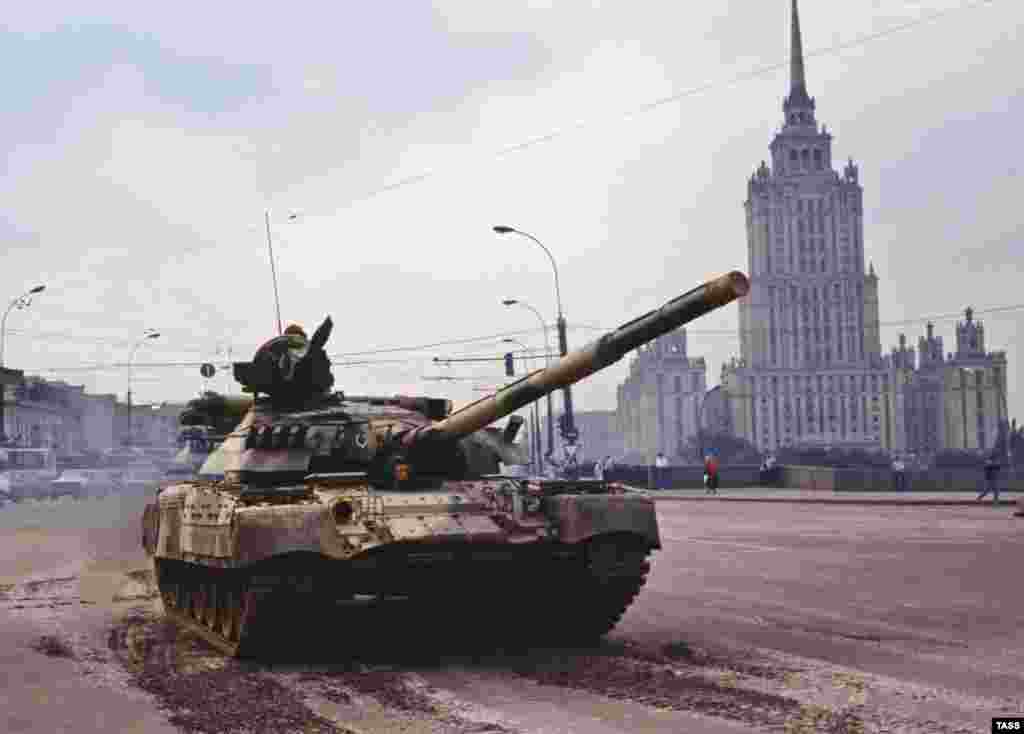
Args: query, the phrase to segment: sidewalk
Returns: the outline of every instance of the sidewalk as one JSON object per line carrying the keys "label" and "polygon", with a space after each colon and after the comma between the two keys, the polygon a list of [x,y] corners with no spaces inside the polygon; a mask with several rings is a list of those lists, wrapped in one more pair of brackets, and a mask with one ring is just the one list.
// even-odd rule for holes
{"label": "sidewalk", "polygon": [[[864,492],[790,489],[767,487],[756,487],[720,489],[718,495],[707,495],[704,489],[659,490],[654,491],[632,487],[636,491],[660,501],[729,501],[872,505],[911,506],[917,505],[978,506],[992,506],[991,494],[979,502],[977,498],[978,491],[951,492]],[[1024,497],[1024,492],[1000,492],[999,506],[1011,507]]]}

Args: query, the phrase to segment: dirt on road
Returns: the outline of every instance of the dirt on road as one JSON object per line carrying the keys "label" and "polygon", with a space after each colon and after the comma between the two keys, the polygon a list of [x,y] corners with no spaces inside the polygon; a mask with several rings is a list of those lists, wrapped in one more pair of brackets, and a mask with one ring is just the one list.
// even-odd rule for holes
{"label": "dirt on road", "polygon": [[[13,732],[132,731],[224,733],[305,732],[398,732],[438,734],[568,732],[819,732],[939,732],[957,734],[978,731],[994,714],[1024,712],[1020,690],[1007,696],[1005,685],[965,684],[971,665],[994,682],[1015,654],[1005,637],[1024,625],[1008,591],[990,591],[995,618],[977,620],[955,629],[933,598],[941,589],[914,594],[923,608],[896,615],[900,599],[885,586],[892,582],[891,548],[904,549],[902,575],[916,574],[924,585],[939,586],[930,563],[942,558],[948,569],[961,552],[978,552],[973,540],[981,531],[963,518],[873,515],[847,508],[836,515],[789,513],[768,530],[751,518],[668,510],[663,519],[667,547],[657,555],[650,585],[607,641],[591,648],[485,649],[466,632],[488,625],[469,610],[436,610],[395,603],[339,611],[336,628],[310,630],[300,609],[268,660],[226,660],[200,640],[164,621],[147,560],[139,549],[137,528],[125,522],[140,506],[99,507],[85,502],[45,511],[52,518],[75,512],[85,527],[23,528],[3,532],[0,567],[0,729]],[[844,595],[861,596],[879,608],[874,617],[860,618]],[[974,595],[988,591],[983,579],[945,583]],[[543,599],[523,626],[544,624]],[[993,528],[988,531],[1010,545],[1018,541]],[[915,557],[907,547],[941,549]],[[100,527],[104,517],[118,518],[114,528]],[[501,630],[489,630],[491,640],[501,640]]]}

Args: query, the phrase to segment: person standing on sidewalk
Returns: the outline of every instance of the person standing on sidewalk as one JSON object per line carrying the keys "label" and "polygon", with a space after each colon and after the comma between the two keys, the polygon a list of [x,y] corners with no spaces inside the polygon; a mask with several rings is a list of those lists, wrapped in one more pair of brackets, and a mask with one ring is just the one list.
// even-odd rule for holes
{"label": "person standing on sidewalk", "polygon": [[997,462],[990,455],[986,460],[983,466],[984,486],[982,493],[977,498],[978,501],[982,500],[989,492],[993,492],[993,504],[998,504],[999,498],[998,476],[999,466]]}
{"label": "person standing on sidewalk", "polygon": [[667,459],[660,450],[655,457],[655,488],[659,490],[666,489],[667,481],[667,468],[668,464]]}
{"label": "person standing on sidewalk", "polygon": [[903,491],[906,489],[905,466],[902,456],[898,455],[893,462],[892,466],[893,472],[894,483],[896,491]]}
{"label": "person standing on sidewalk", "polygon": [[704,468],[705,472],[704,474],[706,490],[706,494],[717,494],[719,482],[718,467],[718,460],[713,454],[709,454],[705,457]]}

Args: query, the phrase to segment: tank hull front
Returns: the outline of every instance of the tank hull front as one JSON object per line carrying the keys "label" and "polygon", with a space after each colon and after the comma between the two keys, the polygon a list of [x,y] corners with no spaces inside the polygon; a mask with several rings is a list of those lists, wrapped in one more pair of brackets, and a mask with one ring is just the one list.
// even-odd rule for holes
{"label": "tank hull front", "polygon": [[564,639],[607,632],[643,586],[648,568],[646,556],[661,544],[652,500],[611,487],[603,494],[533,494],[521,483],[498,480],[446,484],[437,490],[418,492],[375,492],[363,487],[316,490],[304,499],[288,502],[243,502],[239,492],[225,490],[222,484],[187,482],[164,488],[147,508],[143,521],[143,546],[154,559],[165,611],[180,624],[205,627],[201,634],[227,654],[242,655],[258,646],[260,625],[253,623],[256,608],[283,608],[269,599],[296,598],[282,607],[326,610],[357,595],[458,599],[476,609],[513,609],[531,588],[567,611],[563,624],[546,625]]}

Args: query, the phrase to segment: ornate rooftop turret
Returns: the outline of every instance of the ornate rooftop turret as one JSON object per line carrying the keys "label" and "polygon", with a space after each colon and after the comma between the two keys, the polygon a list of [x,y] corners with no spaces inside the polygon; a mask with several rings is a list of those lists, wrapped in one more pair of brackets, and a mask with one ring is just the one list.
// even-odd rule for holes
{"label": "ornate rooftop turret", "polygon": [[973,319],[974,311],[969,305],[964,311],[965,321],[958,323],[956,329],[956,356],[959,358],[985,356],[984,328],[981,323]]}

